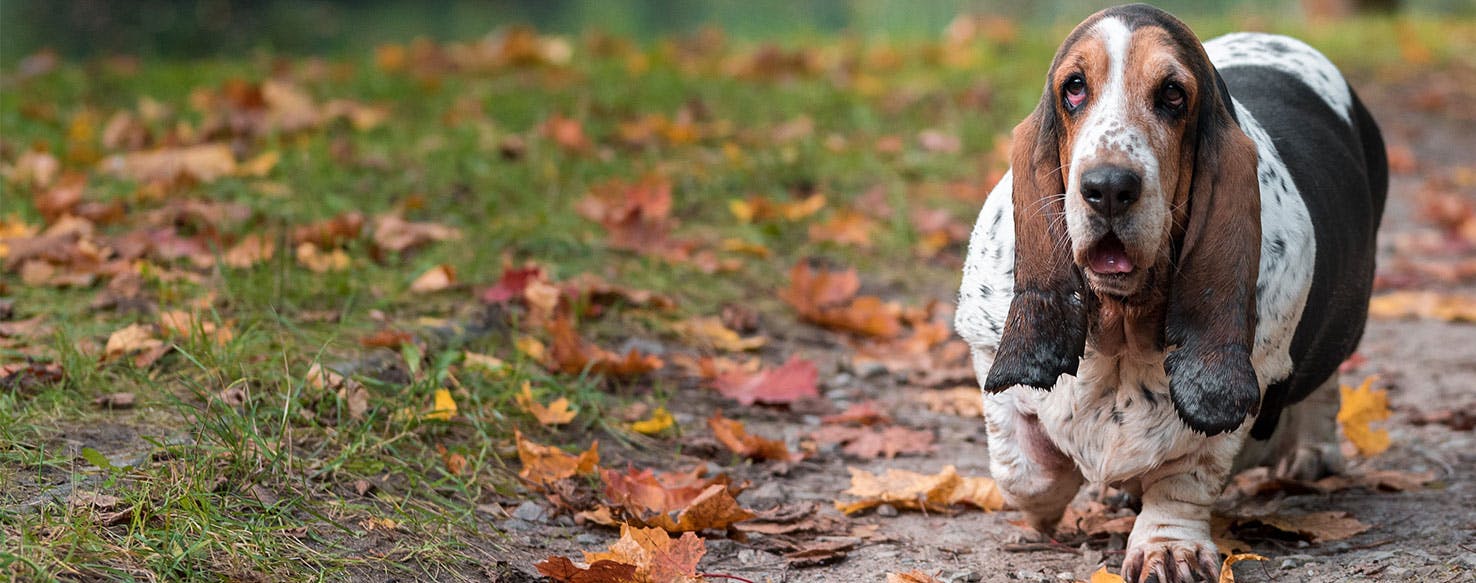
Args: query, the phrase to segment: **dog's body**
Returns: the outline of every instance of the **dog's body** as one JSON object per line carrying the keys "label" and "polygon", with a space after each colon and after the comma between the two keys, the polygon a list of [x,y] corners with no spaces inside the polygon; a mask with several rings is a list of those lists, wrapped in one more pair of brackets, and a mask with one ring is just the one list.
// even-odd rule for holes
{"label": "dog's body", "polygon": [[1143,507],[1131,536],[1123,573],[1131,579],[1187,580],[1218,573],[1218,556],[1209,534],[1209,508],[1235,466],[1280,463],[1283,471],[1309,477],[1339,466],[1335,431],[1336,369],[1361,339],[1373,274],[1374,242],[1388,184],[1384,148],[1377,126],[1334,66],[1312,48],[1288,37],[1236,33],[1201,45],[1183,25],[1158,9],[1137,5],[1104,10],[1077,27],[1056,56],[1039,109],[1016,130],[1012,170],[990,194],[972,234],[955,326],[973,348],[976,371],[985,390],[992,473],[1009,499],[1041,531],[1049,532],[1084,480],[1117,486],[1141,496]]}

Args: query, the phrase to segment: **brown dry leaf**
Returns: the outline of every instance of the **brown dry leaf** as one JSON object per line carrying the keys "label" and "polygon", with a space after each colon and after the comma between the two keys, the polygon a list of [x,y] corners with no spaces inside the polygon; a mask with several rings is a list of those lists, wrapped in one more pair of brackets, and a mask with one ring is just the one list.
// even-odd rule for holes
{"label": "brown dry leaf", "polygon": [[416,341],[414,335],[409,332],[386,327],[378,330],[360,339],[361,346],[368,348],[385,348],[396,350],[407,344],[412,344]]}
{"label": "brown dry leaf", "polygon": [[1117,512],[1105,504],[1095,501],[1088,501],[1084,508],[1074,505],[1068,507],[1060,521],[1062,531],[1074,531],[1090,537],[1117,534],[1126,535],[1130,533],[1136,518],[1136,514]]}
{"label": "brown dry leaf", "polygon": [[935,577],[920,570],[915,570],[905,573],[887,573],[886,578],[886,583],[943,583],[943,581]]}
{"label": "brown dry leaf", "polygon": [[436,449],[442,459],[444,466],[449,473],[454,476],[460,476],[465,472],[468,461],[463,455],[449,450],[442,444],[436,444]]}
{"label": "brown dry leaf", "polygon": [[588,475],[597,471],[599,462],[598,441],[593,442],[589,449],[576,456],[568,454],[555,447],[545,446],[524,438],[521,432],[515,429],[515,437],[519,458],[523,467],[519,474],[523,478],[538,485],[545,486],[557,481],[579,475]]}
{"label": "brown dry leaf", "polygon": [[253,233],[248,235],[223,254],[223,260],[226,265],[233,268],[242,269],[248,268],[270,259],[274,255],[275,247],[275,242],[265,236]]}
{"label": "brown dry leaf", "polygon": [[295,254],[298,264],[314,272],[319,273],[333,272],[346,270],[350,266],[351,261],[347,254],[341,249],[335,248],[327,252],[322,252],[316,244],[309,242],[299,243]]}
{"label": "brown dry leaf", "polygon": [[49,186],[55,181],[61,170],[60,161],[50,152],[31,150],[24,153],[11,165],[4,168],[3,172],[8,181],[19,184],[28,184],[35,188],[44,188]]}
{"label": "brown dry leaf", "polygon": [[698,467],[687,473],[656,473],[649,469],[639,470],[632,468],[624,473],[612,470],[602,470],[601,475],[605,485],[604,494],[614,510],[632,522],[644,526],[657,526],[671,532],[693,531],[711,528],[722,528],[752,518],[754,514],[740,506],[734,497],[738,492],[725,476],[701,478],[702,468]]}
{"label": "brown dry leaf", "polygon": [[991,478],[960,476],[951,464],[935,475],[926,475],[899,469],[888,469],[885,474],[879,476],[854,467],[848,468],[851,474],[851,487],[844,493],[861,499],[849,502],[835,501],[836,508],[846,514],[854,514],[884,504],[890,504],[899,509],[919,509],[932,512],[944,511],[956,504],[968,504],[990,512],[1003,509],[1005,499]]}
{"label": "brown dry leaf", "polygon": [[48,223],[53,223],[59,218],[69,213],[82,201],[83,193],[88,177],[83,173],[67,172],[57,183],[46,189],[37,191],[33,197],[33,202],[36,209]]}
{"label": "brown dry leaf", "polygon": [[765,345],[768,339],[760,336],[744,338],[737,332],[729,328],[717,317],[696,317],[673,324],[673,330],[689,342],[702,347],[709,347],[726,351],[746,351],[755,350]]}
{"label": "brown dry leaf", "polygon": [[925,455],[935,450],[933,433],[929,431],[915,430],[895,426],[880,430],[871,428],[839,426],[832,425],[821,428],[809,434],[811,438],[821,443],[842,443],[842,451],[848,455],[862,459],[872,459],[883,456],[890,459],[900,455],[912,454]]}
{"label": "brown dry leaf", "polygon": [[1249,553],[1227,555],[1222,564],[1221,573],[1217,583],[1235,583],[1235,578],[1232,566],[1237,562],[1249,560],[1264,561],[1269,559],[1260,555]]}
{"label": "brown dry leaf", "polygon": [[1341,403],[1337,416],[1337,420],[1344,434],[1355,447],[1361,456],[1368,457],[1381,453],[1390,447],[1390,439],[1387,429],[1371,429],[1370,423],[1388,420],[1389,414],[1387,391],[1382,389],[1374,390],[1371,385],[1378,377],[1370,375],[1356,390],[1346,386],[1340,387]]}
{"label": "brown dry leaf", "polygon": [[490,375],[500,376],[507,372],[506,363],[502,360],[492,356],[468,351],[464,351],[462,364],[464,368],[479,370]]}
{"label": "brown dry leaf", "polygon": [[425,271],[412,282],[409,289],[412,293],[423,294],[446,290],[456,283],[456,272],[454,268],[445,264],[439,264]]}
{"label": "brown dry leaf", "polygon": [[676,539],[672,539],[667,532],[657,528],[640,528],[622,524],[621,538],[610,546],[608,551],[596,553],[585,552],[585,561],[591,563],[606,560],[637,566],[634,581],[638,583],[700,583],[706,580],[697,572],[697,566],[706,551],[704,541],[694,533],[686,532]]}
{"label": "brown dry leaf", "polygon": [[880,408],[880,402],[873,400],[867,400],[850,406],[841,413],[822,417],[821,421],[825,424],[852,424],[868,426],[890,424],[892,420],[890,414]]}
{"label": "brown dry leaf", "polygon": [[520,408],[532,415],[542,425],[546,426],[567,424],[575,418],[577,412],[571,409],[568,399],[561,397],[546,406],[534,399],[529,382],[524,380],[521,388],[521,392],[515,396],[516,402]]}
{"label": "brown dry leaf", "polygon": [[59,365],[35,362],[15,362],[0,365],[0,389],[17,392],[23,394],[58,383],[65,377],[64,372]]}
{"label": "brown dry leaf", "polygon": [[350,419],[355,420],[362,420],[368,409],[368,389],[357,381],[346,377],[315,362],[309,369],[305,376],[308,386],[321,391],[333,391],[338,399],[343,403]]}
{"label": "brown dry leaf", "polygon": [[376,217],[372,237],[375,247],[384,252],[401,253],[430,243],[462,239],[462,234],[459,229],[441,224],[428,222],[413,222],[407,221],[397,214],[392,213]]}
{"label": "brown dry leaf", "polygon": [[111,333],[104,349],[103,361],[111,361],[133,354],[133,364],[142,369],[154,363],[170,348],[155,336],[154,327],[134,324]]}
{"label": "brown dry leaf", "polygon": [[564,149],[575,152],[584,152],[592,149],[592,143],[585,135],[582,124],[579,120],[566,117],[556,114],[544,121],[541,129],[544,135],[548,137]]}
{"label": "brown dry leaf", "polygon": [[668,235],[676,225],[670,216],[672,208],[672,186],[669,179],[659,174],[648,174],[634,184],[617,179],[594,186],[590,193],[576,203],[575,209],[581,216],[601,224],[608,232],[608,243],[612,248],[636,252],[663,254],[669,251]]}
{"label": "brown dry leaf", "polygon": [[1397,291],[1373,297],[1369,304],[1369,314],[1374,317],[1385,318],[1419,318],[1455,322],[1476,323],[1476,297],[1464,294],[1452,294],[1430,291]]}
{"label": "brown dry leaf", "polygon": [[824,327],[875,337],[888,338],[901,333],[901,307],[872,296],[854,297],[860,285],[855,269],[839,271],[822,270],[818,272],[810,267],[807,262],[801,261],[790,269],[790,285],[779,293],[781,299],[796,309],[801,318]]}
{"label": "brown dry leaf", "polygon": [[781,461],[798,461],[803,458],[803,454],[790,452],[783,441],[764,438],[747,432],[742,422],[725,418],[719,413],[715,413],[707,422],[719,442],[733,452],[751,459]]}
{"label": "brown dry leaf", "polygon": [[622,356],[585,342],[573,329],[572,324],[567,317],[558,317],[547,327],[554,340],[545,364],[551,369],[571,374],[579,374],[587,369],[595,373],[618,378],[636,377],[662,368],[665,364],[658,356],[643,354],[633,348]]}
{"label": "brown dry leaf", "polygon": [[916,393],[916,400],[924,404],[927,409],[934,412],[964,417],[983,417],[983,401],[982,394],[977,387],[960,386],[941,390],[929,390]]}
{"label": "brown dry leaf", "polygon": [[504,303],[517,299],[524,298],[525,290],[529,284],[535,281],[547,281],[548,277],[542,267],[531,262],[520,268],[506,267],[503,271],[497,283],[483,292],[481,296],[482,301],[488,303]]}
{"label": "brown dry leaf", "polygon": [[764,197],[753,196],[745,200],[729,200],[729,210],[742,224],[780,220],[792,222],[801,220],[810,216],[821,210],[826,205],[826,198],[820,194],[813,194],[803,199],[783,202]]}
{"label": "brown dry leaf", "polygon": [[338,247],[349,241],[358,239],[362,233],[365,220],[363,214],[357,211],[350,211],[321,221],[293,228],[292,239],[295,244],[311,243],[322,249]]}
{"label": "brown dry leaf", "polygon": [[802,399],[819,397],[818,384],[818,369],[812,361],[795,356],[790,358],[784,365],[756,373],[740,370],[728,371],[717,376],[712,384],[722,395],[736,400],[743,405],[751,405],[755,403],[786,404]]}
{"label": "brown dry leaf", "polygon": [[844,210],[835,214],[832,218],[825,222],[811,225],[808,232],[811,242],[831,242],[843,245],[851,245],[863,248],[872,248],[871,236],[876,227],[875,221],[866,215],[852,210]]}
{"label": "brown dry leaf", "polygon": [[636,566],[609,560],[601,560],[593,562],[586,567],[580,567],[565,556],[553,556],[535,565],[539,573],[557,583],[633,583],[637,581],[636,574],[637,570]]}
{"label": "brown dry leaf", "polygon": [[172,185],[182,181],[205,183],[237,173],[237,163],[229,145],[221,143],[207,143],[199,145],[161,148],[149,151],[113,155],[101,161],[100,166],[103,171],[140,182]]}
{"label": "brown dry leaf", "polygon": [[1341,511],[1325,511],[1294,515],[1271,514],[1260,516],[1237,518],[1238,523],[1258,522],[1285,532],[1306,536],[1313,542],[1318,543],[1342,540],[1366,531],[1372,526],[1363,523]]}

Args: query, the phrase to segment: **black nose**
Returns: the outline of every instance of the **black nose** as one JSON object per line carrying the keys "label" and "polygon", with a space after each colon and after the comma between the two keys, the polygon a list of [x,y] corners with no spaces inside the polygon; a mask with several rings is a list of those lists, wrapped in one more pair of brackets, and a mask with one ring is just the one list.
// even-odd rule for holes
{"label": "black nose", "polygon": [[1081,178],[1081,195],[1096,213],[1109,218],[1125,212],[1139,196],[1141,189],[1141,178],[1138,173],[1124,168],[1113,166],[1102,166],[1086,171]]}

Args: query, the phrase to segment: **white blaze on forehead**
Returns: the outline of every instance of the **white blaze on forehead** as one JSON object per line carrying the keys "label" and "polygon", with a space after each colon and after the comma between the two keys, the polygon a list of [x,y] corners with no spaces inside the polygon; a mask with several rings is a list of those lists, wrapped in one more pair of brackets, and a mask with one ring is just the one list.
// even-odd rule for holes
{"label": "white blaze on forehead", "polygon": [[1129,127],[1126,88],[1126,72],[1132,33],[1122,21],[1114,17],[1108,17],[1096,22],[1091,31],[1103,44],[1108,60],[1108,72],[1106,82],[1097,81],[1098,85],[1088,88],[1091,102],[1072,149],[1069,191],[1077,191],[1082,163],[1095,159],[1104,150],[1114,149],[1125,151],[1130,159],[1144,166],[1136,169],[1146,173],[1148,162],[1139,158],[1148,151],[1141,128]]}

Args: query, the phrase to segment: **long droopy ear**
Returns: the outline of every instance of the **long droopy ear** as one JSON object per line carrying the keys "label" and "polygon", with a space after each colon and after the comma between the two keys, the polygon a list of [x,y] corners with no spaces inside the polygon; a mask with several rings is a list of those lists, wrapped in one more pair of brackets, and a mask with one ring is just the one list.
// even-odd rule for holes
{"label": "long droopy ear", "polygon": [[1014,295],[996,355],[982,388],[993,393],[1018,385],[1050,389],[1061,374],[1075,374],[1084,349],[1087,326],[1087,299],[1079,270],[1072,261],[1070,241],[1064,227],[1064,169],[1059,155],[1062,129],[1049,88],[1035,112],[1013,130],[1011,158],[1015,236]]}
{"label": "long droopy ear", "polygon": [[1198,144],[1187,202],[1187,216],[1180,219],[1184,229],[1178,247],[1165,324],[1165,338],[1170,350],[1165,365],[1170,381],[1170,393],[1180,418],[1192,429],[1212,436],[1235,429],[1260,408],[1260,390],[1251,360],[1256,324],[1256,291],[1259,268],[1261,229],[1256,146],[1235,122],[1229,93],[1212,67],[1197,121]]}

